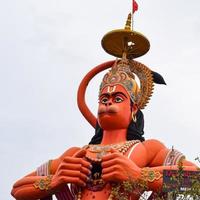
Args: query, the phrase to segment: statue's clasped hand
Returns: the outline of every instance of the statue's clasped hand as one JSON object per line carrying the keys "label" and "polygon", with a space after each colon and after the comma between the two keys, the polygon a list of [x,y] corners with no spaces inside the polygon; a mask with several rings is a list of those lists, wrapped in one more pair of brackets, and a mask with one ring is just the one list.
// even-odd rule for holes
{"label": "statue's clasped hand", "polygon": [[86,186],[86,182],[88,181],[88,177],[91,173],[91,164],[87,161],[84,159],[86,152],[86,150],[82,149],[76,153],[73,157],[65,157],[60,164],[55,174],[52,179],[52,183],[54,188],[58,188],[63,185],[67,183],[73,183],[75,184],[83,187]]}
{"label": "statue's clasped hand", "polygon": [[119,182],[130,180],[138,180],[140,176],[141,169],[132,161],[122,154],[117,151],[113,149],[111,149],[110,153],[102,157],[102,179],[107,182]]}

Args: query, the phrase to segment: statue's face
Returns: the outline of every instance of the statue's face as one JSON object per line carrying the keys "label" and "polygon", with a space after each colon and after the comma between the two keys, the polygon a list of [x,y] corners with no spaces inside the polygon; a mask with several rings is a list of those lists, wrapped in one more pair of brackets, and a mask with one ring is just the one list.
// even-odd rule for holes
{"label": "statue's face", "polygon": [[98,117],[98,122],[101,128],[105,130],[121,129],[128,128],[129,125],[131,120],[131,105],[130,96],[122,85],[115,85],[113,86],[108,86],[103,89],[99,98]]}

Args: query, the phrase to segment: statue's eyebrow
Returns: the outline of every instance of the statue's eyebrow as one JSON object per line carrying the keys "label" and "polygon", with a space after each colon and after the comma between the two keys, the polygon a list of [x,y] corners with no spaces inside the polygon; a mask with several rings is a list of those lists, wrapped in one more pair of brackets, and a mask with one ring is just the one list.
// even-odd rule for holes
{"label": "statue's eyebrow", "polygon": [[103,96],[109,97],[113,95],[115,95],[115,96],[120,94],[121,95],[125,97],[127,100],[127,97],[124,93],[120,92],[115,92],[111,93],[104,93],[100,95],[100,98]]}
{"label": "statue's eyebrow", "polygon": [[115,92],[111,94],[114,95],[119,95],[119,94],[123,96],[127,99],[128,98],[124,93],[120,92]]}

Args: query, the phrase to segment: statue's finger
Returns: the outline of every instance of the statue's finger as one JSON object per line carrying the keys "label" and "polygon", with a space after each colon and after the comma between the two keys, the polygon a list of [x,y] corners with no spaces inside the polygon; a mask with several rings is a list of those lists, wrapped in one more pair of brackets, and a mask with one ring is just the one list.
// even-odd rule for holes
{"label": "statue's finger", "polygon": [[59,176],[61,177],[65,176],[66,177],[74,177],[79,178],[83,181],[86,182],[88,180],[88,176],[79,171],[73,170],[62,170],[59,172]]}
{"label": "statue's finger", "polygon": [[107,167],[102,169],[102,175],[106,175],[106,174],[116,171],[114,172],[119,171],[119,169],[120,169],[118,165],[113,165],[109,167]]}
{"label": "statue's finger", "polygon": [[66,177],[64,176],[59,179],[61,179],[63,183],[73,183],[83,187],[87,186],[86,185],[86,183],[84,181],[77,177]]}
{"label": "statue's finger", "polygon": [[65,157],[63,161],[64,164],[81,164],[83,166],[88,168],[89,170],[91,167],[91,166],[90,162],[87,161],[82,158],[69,157]]}
{"label": "statue's finger", "polygon": [[87,175],[91,173],[90,169],[87,168],[89,167],[86,167],[81,164],[67,163],[63,163],[60,167],[61,170],[77,170],[82,172]]}
{"label": "statue's finger", "polygon": [[115,152],[107,154],[106,155],[102,157],[102,161],[106,161],[114,159],[118,157],[123,156],[118,152]]}
{"label": "statue's finger", "polygon": [[102,161],[101,165],[103,169],[104,168],[105,168],[113,166],[117,164],[120,164],[118,159],[112,159],[105,161],[106,160]]}
{"label": "statue's finger", "polygon": [[102,175],[102,179],[107,182],[110,181],[117,181],[118,179],[118,174],[116,172],[112,172],[104,175]]}

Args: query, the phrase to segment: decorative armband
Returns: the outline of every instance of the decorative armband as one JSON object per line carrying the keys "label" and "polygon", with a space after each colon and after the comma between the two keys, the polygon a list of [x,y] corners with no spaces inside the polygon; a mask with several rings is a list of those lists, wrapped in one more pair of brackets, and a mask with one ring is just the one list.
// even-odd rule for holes
{"label": "decorative armband", "polygon": [[152,182],[156,181],[154,180],[160,180],[158,179],[162,178],[162,174],[158,171],[152,170],[153,169],[146,167],[148,168],[143,168],[141,171],[141,179],[145,181]]}
{"label": "decorative armband", "polygon": [[173,148],[169,150],[168,154],[167,154],[163,164],[163,166],[167,166],[178,165],[181,160],[185,159],[185,156],[180,152],[172,147]]}
{"label": "decorative armband", "polygon": [[39,189],[43,191],[43,190],[47,190],[46,191],[50,189],[51,179],[52,181],[52,176],[50,175],[46,177],[36,181],[33,185],[36,189]]}
{"label": "decorative armband", "polygon": [[50,170],[51,166],[51,164],[52,160],[50,160],[46,162],[37,168],[36,173],[38,176],[47,176],[51,174]]}

